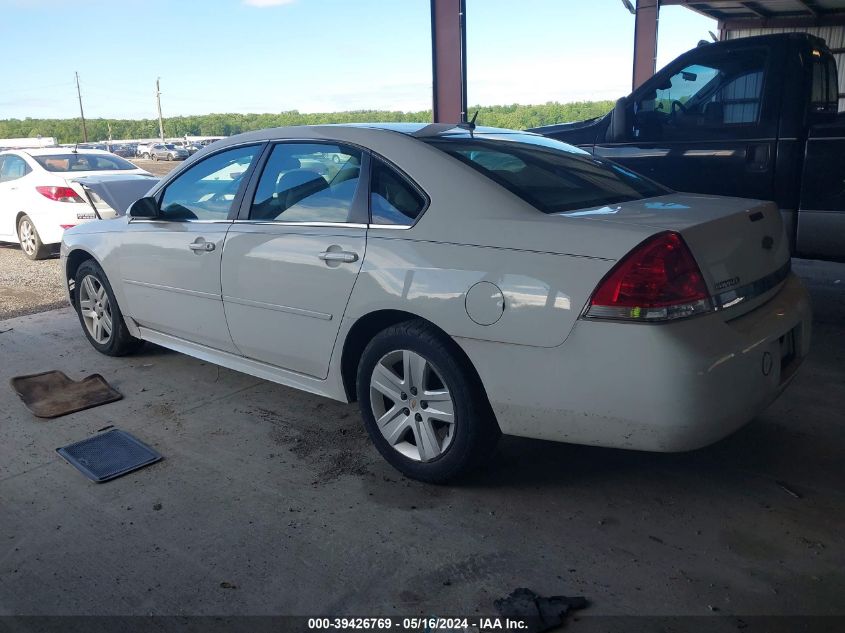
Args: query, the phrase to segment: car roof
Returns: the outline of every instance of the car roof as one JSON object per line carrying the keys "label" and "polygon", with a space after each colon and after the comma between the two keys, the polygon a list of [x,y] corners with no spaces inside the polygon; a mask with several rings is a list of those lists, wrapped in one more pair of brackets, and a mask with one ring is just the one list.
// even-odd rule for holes
{"label": "car roof", "polygon": [[345,130],[359,130],[366,129],[378,133],[395,133],[419,139],[426,138],[468,138],[481,135],[536,135],[529,132],[493,127],[476,126],[472,129],[466,124],[411,122],[412,123],[377,122],[362,123],[325,124],[269,128],[247,132],[225,138],[219,141],[219,148],[250,141],[266,141],[282,138],[301,138],[313,131],[315,137],[330,135],[332,131]]}

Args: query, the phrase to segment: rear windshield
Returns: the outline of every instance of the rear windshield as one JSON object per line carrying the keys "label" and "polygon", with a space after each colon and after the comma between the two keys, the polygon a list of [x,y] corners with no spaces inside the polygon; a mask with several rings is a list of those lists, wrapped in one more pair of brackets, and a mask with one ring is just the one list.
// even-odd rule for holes
{"label": "rear windshield", "polygon": [[597,158],[581,150],[548,138],[525,134],[502,134],[470,137],[437,137],[420,139],[452,156],[486,176],[543,212],[548,214],[624,202],[663,195],[669,190],[614,163]]}
{"label": "rear windshield", "polygon": [[55,172],[100,171],[137,170],[135,165],[115,155],[108,155],[77,153],[69,153],[65,154],[45,155],[32,156],[46,171]]}

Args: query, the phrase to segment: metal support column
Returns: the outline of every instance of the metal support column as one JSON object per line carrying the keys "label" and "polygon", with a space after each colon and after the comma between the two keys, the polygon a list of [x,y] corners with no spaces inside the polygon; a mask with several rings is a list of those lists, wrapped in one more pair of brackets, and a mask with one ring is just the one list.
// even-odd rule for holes
{"label": "metal support column", "polygon": [[432,63],[433,81],[433,122],[456,123],[466,121],[467,100],[466,95],[466,61],[465,0],[431,0]]}
{"label": "metal support column", "polygon": [[657,40],[660,0],[636,0],[636,9],[633,72],[633,88],[635,89],[652,76],[656,69]]}

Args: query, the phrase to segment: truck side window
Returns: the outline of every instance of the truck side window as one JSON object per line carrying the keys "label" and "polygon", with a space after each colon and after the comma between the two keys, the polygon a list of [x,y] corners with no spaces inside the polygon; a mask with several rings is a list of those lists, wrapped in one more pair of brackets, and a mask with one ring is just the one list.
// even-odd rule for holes
{"label": "truck side window", "polygon": [[660,82],[633,104],[633,137],[640,141],[705,140],[720,132],[740,126],[756,125],[761,112],[766,53],[762,50],[739,56],[715,56],[684,68]]}
{"label": "truck side window", "polygon": [[832,59],[819,56],[813,58],[812,73],[811,104],[811,111],[817,113],[836,113],[838,109],[838,80],[836,72],[836,64]]}

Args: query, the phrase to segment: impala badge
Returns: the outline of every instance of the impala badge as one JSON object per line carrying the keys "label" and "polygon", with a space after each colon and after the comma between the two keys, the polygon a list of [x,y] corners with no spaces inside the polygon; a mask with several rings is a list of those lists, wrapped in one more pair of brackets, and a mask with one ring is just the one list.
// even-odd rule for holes
{"label": "impala badge", "polygon": [[766,250],[772,250],[774,243],[773,237],[767,235],[763,237],[762,242],[762,248]]}
{"label": "impala badge", "polygon": [[720,281],[715,284],[716,290],[723,290],[735,286],[739,283],[740,277],[735,277]]}

